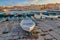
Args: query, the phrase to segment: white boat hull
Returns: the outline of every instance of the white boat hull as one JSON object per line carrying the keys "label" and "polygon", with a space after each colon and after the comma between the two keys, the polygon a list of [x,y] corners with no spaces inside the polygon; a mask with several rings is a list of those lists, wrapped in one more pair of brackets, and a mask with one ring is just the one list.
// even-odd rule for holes
{"label": "white boat hull", "polygon": [[45,17],[50,18],[58,18],[58,16],[50,16],[42,15],[42,18],[47,18]]}
{"label": "white boat hull", "polygon": [[20,26],[21,26],[23,30],[31,32],[34,28],[35,26],[35,22],[30,19],[26,20],[28,19],[23,19],[20,24]]}

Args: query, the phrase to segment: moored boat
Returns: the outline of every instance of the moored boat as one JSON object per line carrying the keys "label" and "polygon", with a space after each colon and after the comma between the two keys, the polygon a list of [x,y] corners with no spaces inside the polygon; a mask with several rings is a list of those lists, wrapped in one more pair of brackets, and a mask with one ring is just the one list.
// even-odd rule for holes
{"label": "moored boat", "polygon": [[34,29],[35,25],[35,23],[32,19],[28,18],[25,18],[21,21],[20,26],[21,26],[23,30],[30,32]]}

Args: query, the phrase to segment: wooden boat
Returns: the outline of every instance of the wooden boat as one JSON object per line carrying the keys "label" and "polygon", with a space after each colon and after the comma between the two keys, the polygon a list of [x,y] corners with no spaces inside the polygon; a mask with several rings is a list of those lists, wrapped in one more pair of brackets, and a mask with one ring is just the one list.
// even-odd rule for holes
{"label": "wooden boat", "polygon": [[23,19],[20,24],[20,26],[21,26],[23,30],[30,32],[34,29],[35,25],[35,23],[32,19],[28,18],[23,18]]}

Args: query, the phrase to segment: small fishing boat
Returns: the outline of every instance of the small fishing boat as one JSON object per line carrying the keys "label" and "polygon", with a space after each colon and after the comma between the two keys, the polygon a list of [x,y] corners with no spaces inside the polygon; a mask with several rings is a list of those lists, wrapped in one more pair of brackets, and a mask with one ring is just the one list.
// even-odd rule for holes
{"label": "small fishing boat", "polygon": [[28,32],[30,32],[34,29],[35,25],[35,22],[31,19],[27,17],[25,19],[24,17],[21,21],[20,25],[22,29]]}

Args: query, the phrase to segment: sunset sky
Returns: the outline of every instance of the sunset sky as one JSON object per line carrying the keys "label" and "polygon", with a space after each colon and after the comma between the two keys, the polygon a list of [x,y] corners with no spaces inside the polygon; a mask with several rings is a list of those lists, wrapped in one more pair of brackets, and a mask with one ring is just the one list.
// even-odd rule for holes
{"label": "sunset sky", "polygon": [[25,5],[36,4],[42,4],[53,3],[60,3],[60,0],[0,0],[0,6],[5,5],[6,6],[10,6],[10,5],[14,6]]}

